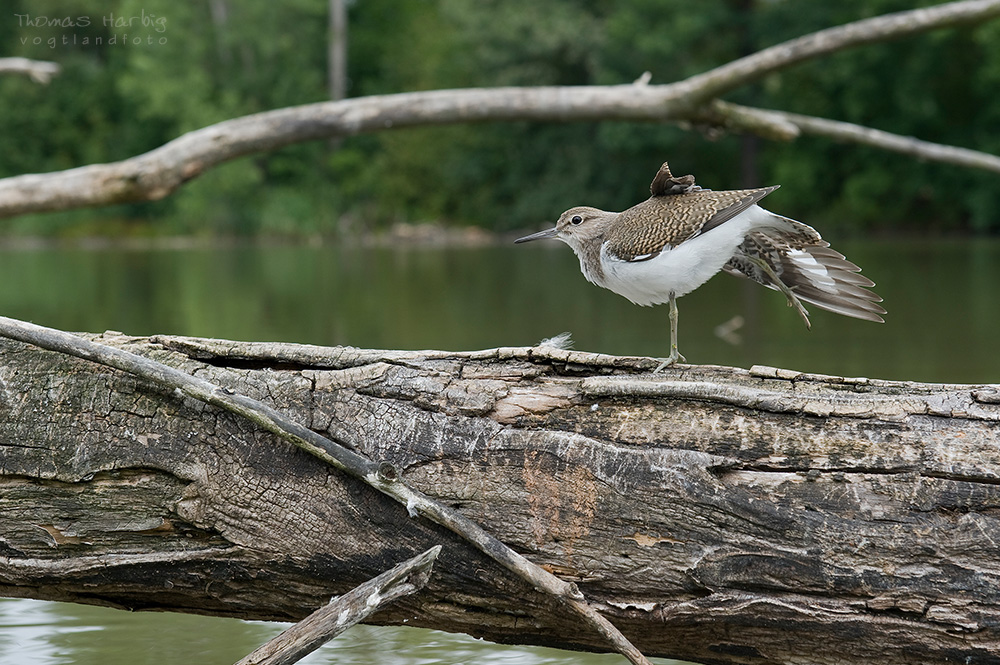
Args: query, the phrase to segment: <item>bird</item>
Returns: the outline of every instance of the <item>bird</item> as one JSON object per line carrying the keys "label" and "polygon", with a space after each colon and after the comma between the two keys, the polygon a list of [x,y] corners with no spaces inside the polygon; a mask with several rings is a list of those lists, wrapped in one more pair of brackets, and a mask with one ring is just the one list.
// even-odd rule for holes
{"label": "bird", "polygon": [[669,303],[670,353],[653,372],[687,360],[677,351],[677,299],[697,289],[720,271],[748,279],[782,293],[810,329],[809,313],[802,302],[842,315],[884,324],[882,298],[870,290],[874,282],[860,274],[861,269],[832,248],[812,226],[763,209],[757,202],[780,187],[717,191],[697,186],[693,175],[674,177],[665,161],[652,180],[649,199],[619,213],[583,206],[566,209],[553,228],[516,239],[515,244],[550,238],[567,243],[578,258],[585,279],[644,307]]}

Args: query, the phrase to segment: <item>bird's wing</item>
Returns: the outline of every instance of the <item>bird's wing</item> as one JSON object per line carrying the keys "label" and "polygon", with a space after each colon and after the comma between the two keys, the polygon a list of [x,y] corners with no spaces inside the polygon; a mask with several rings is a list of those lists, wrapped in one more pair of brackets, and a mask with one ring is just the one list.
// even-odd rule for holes
{"label": "bird's wing", "polygon": [[653,197],[621,213],[618,221],[608,235],[604,249],[612,256],[623,261],[641,261],[653,258],[663,251],[717,227],[747,209],[776,188],[771,187],[763,189],[719,191],[696,189],[680,194],[666,194]]}
{"label": "bird's wing", "polygon": [[790,304],[799,299],[835,313],[866,320],[884,322],[885,309],[879,304],[883,299],[869,289],[875,283],[860,274],[860,268],[833,249],[810,226],[785,218],[780,218],[786,225],[763,228],[750,232],[724,267],[725,272],[751,279],[767,287],[785,293]]}
{"label": "bird's wing", "polygon": [[693,175],[687,175],[678,177],[674,177],[671,172],[667,162],[664,162],[651,183],[650,188],[651,195],[655,197],[660,196],[683,194],[694,189],[701,189],[695,185],[695,180]]}
{"label": "bird's wing", "polygon": [[779,185],[764,188],[751,190],[737,190],[730,192],[719,192],[719,194],[738,194],[742,196],[736,202],[723,209],[710,218],[694,235],[705,233],[719,226],[752,206],[764,197],[777,189]]}

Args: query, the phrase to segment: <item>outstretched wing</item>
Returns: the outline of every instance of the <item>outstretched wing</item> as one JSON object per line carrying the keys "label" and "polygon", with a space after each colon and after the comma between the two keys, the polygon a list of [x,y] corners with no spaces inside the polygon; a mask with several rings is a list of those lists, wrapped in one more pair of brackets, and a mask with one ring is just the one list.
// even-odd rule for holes
{"label": "outstretched wing", "polygon": [[[883,299],[869,289],[875,283],[860,274],[860,268],[828,245],[814,229],[800,222],[775,215],[775,226],[761,228],[749,233],[734,255],[724,267],[725,272],[751,279],[767,287],[783,292],[792,304],[799,299],[829,311],[856,318],[882,323],[886,310],[879,304]],[[807,325],[808,319],[803,308],[799,307]]]}

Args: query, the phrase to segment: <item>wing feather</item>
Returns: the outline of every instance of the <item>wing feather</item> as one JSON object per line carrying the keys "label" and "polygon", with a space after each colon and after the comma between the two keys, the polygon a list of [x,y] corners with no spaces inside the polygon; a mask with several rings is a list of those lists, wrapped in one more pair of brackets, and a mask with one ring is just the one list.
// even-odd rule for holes
{"label": "wing feather", "polygon": [[618,222],[608,235],[605,250],[622,261],[637,261],[648,260],[690,239],[717,227],[751,207],[778,187],[769,187],[764,189],[717,191],[702,189],[694,189],[685,193],[654,196],[620,214]]}

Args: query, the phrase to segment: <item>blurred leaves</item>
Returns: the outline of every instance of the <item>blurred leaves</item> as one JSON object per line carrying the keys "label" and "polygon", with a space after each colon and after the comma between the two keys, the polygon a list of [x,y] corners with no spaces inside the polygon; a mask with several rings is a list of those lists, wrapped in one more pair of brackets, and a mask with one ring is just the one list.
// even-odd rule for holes
{"label": "blurred leaves", "polygon": [[[53,219],[93,220],[96,232],[109,215],[135,219],[160,233],[193,233],[307,235],[360,231],[402,220],[476,224],[500,230],[552,222],[567,207],[584,204],[619,210],[643,198],[650,176],[664,159],[711,188],[782,183],[771,206],[836,232],[1000,231],[1000,191],[995,176],[808,137],[789,144],[760,143],[754,183],[742,181],[740,137],[707,135],[670,126],[613,122],[597,124],[504,123],[398,130],[344,140],[335,147],[319,141],[241,160],[211,171],[163,202],[57,215]],[[46,87],[16,76],[0,78],[0,176],[56,170],[121,159],[150,150],[190,130],[235,116],[326,99],[327,0],[207,0],[180,4],[169,0],[12,0],[0,24],[1,53],[60,62],[65,71]],[[851,0],[839,3],[804,3],[787,0],[551,0],[542,4],[531,0],[356,0],[349,7],[349,96],[451,87],[622,84],[650,70],[655,84],[671,82],[724,63],[746,53],[829,26],[915,6],[901,0]],[[944,30],[909,39],[854,49],[794,68],[731,95],[733,101],[854,122],[923,139],[1000,153],[1000,105],[994,101],[1000,81],[1000,21],[981,26]],[[33,217],[0,229],[63,233],[66,225]],[[87,25],[65,27],[36,22],[38,18],[88,17]],[[133,23],[127,30],[107,25],[109,15]],[[152,18],[167,19],[160,32]]]}

